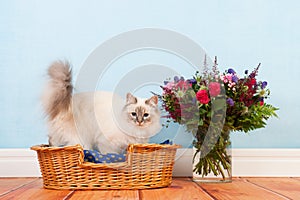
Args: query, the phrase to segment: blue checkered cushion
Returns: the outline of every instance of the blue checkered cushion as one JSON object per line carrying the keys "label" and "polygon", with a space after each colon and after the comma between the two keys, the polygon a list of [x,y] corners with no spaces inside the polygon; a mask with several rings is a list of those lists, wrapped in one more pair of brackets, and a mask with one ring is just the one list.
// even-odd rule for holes
{"label": "blue checkered cushion", "polygon": [[[118,154],[114,153],[102,154],[100,152],[93,150],[84,150],[84,161],[88,162],[99,163],[109,163],[124,162],[126,159],[126,154]],[[159,144],[172,144],[172,141],[168,140],[165,141]]]}

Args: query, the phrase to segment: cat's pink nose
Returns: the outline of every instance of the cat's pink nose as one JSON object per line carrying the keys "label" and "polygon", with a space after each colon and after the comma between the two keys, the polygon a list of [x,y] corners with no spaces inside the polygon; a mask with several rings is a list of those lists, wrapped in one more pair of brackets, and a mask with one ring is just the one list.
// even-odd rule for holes
{"label": "cat's pink nose", "polygon": [[138,122],[138,125],[141,126],[143,125],[143,120],[142,122]]}

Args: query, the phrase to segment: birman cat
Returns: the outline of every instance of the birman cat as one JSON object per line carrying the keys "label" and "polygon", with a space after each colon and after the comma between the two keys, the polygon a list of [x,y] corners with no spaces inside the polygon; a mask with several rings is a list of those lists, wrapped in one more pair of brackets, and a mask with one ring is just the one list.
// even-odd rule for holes
{"label": "birman cat", "polygon": [[47,117],[49,142],[50,146],[62,146],[78,144],[82,145],[84,149],[91,149],[100,151],[102,153],[122,153],[130,143],[147,143],[150,137],[159,132],[161,128],[160,119],[160,114],[158,106],[158,96],[153,96],[148,99],[144,99],[133,96],[131,93],[127,93],[125,101],[115,93],[100,91],[79,93],[73,94],[72,75],[70,64],[65,61],[56,61],[48,69],[49,80],[43,92],[42,99],[42,104]]}

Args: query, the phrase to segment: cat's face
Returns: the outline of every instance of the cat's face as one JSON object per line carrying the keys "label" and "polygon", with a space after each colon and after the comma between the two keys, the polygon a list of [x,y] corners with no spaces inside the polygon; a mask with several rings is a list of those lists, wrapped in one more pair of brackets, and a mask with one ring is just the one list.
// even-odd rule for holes
{"label": "cat's face", "polygon": [[158,97],[156,96],[152,96],[152,97],[148,99],[144,99],[138,98],[129,93],[128,93],[126,97],[126,103],[124,111],[126,112],[127,117],[127,121],[131,124],[141,129],[147,128],[155,123],[157,123],[160,118],[160,115],[159,110],[157,105],[158,103]]}

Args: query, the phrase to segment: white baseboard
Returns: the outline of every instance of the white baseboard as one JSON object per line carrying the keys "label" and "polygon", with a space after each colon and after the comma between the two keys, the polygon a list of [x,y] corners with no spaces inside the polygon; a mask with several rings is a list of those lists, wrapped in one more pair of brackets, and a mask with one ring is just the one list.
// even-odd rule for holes
{"label": "white baseboard", "polygon": [[[247,176],[258,177],[300,177],[300,149],[232,149],[232,172],[233,176],[238,176],[243,177]],[[178,149],[177,156],[174,168],[174,176],[192,176],[192,163],[193,149]]]}
{"label": "white baseboard", "polygon": [[[250,176],[257,177],[261,176],[266,177],[300,177],[300,149],[232,149],[233,159],[233,176]],[[37,159],[36,152],[28,149],[0,149],[0,177],[41,177]],[[192,159],[193,153],[192,149],[179,149],[177,152],[173,175],[176,176],[192,176]]]}
{"label": "white baseboard", "polygon": [[0,177],[40,177],[41,175],[37,158],[36,152],[33,151],[29,149],[0,149]]}

